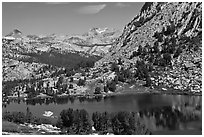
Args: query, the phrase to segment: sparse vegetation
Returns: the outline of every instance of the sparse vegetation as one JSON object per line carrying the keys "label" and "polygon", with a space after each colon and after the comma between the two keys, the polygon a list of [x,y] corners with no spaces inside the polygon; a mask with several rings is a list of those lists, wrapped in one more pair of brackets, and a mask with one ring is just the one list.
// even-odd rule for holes
{"label": "sparse vegetation", "polygon": [[50,120],[43,118],[38,118],[32,115],[32,113],[27,111],[27,113],[26,114],[22,112],[16,112],[18,111],[11,112],[7,111],[3,112],[2,116],[2,120],[3,120],[16,123],[18,124],[22,124],[26,122],[28,123],[39,124],[37,125],[42,124],[51,124]]}
{"label": "sparse vegetation", "polygon": [[100,87],[96,87],[95,90],[94,94],[101,94],[101,88]]}

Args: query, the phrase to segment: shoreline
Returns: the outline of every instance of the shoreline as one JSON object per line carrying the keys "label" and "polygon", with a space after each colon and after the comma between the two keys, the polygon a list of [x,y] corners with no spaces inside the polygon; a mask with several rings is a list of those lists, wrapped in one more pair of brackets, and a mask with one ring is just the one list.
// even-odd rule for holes
{"label": "shoreline", "polygon": [[104,92],[100,94],[78,94],[68,95],[68,94],[52,96],[48,95],[40,96],[32,98],[18,97],[12,97],[10,96],[6,98],[13,99],[18,99],[29,100],[36,99],[53,98],[68,98],[66,97],[75,98],[83,98],[87,99],[102,98],[106,98],[116,96],[133,95],[147,94],[158,95],[180,95],[197,96],[202,96],[202,92],[192,92],[177,90],[167,89],[169,90],[162,90],[161,88],[157,88],[151,89],[147,87],[143,87],[139,86],[141,87],[136,87],[133,89],[127,88],[129,89],[121,89],[115,92],[108,93],[104,93]]}

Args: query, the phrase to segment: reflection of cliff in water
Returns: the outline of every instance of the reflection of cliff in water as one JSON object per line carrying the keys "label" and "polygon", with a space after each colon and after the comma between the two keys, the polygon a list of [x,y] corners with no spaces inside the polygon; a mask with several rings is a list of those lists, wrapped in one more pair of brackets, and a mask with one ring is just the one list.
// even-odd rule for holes
{"label": "reflection of cliff in water", "polygon": [[[185,104],[186,105],[178,106],[167,106],[160,108],[153,108],[148,110],[140,111],[138,114],[138,115],[148,127],[149,129],[154,130],[165,129],[172,130],[183,129],[187,128],[185,123],[187,123],[193,121],[200,121],[202,124],[202,114],[201,105],[193,106],[192,106]],[[202,128],[201,126],[200,128]]]}

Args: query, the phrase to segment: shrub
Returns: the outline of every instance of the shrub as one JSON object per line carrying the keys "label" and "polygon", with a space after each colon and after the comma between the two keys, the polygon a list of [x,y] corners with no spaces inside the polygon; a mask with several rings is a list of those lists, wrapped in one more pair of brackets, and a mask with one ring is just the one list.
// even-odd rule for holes
{"label": "shrub", "polygon": [[113,80],[117,85],[118,83],[118,76],[116,75]]}
{"label": "shrub", "polygon": [[70,84],[69,87],[69,89],[73,89],[73,84]]}
{"label": "shrub", "polygon": [[2,119],[7,121],[12,122],[13,118],[11,113],[8,111],[4,112],[2,114]]}
{"label": "shrub", "polygon": [[26,121],[25,116],[26,115],[22,112],[17,112],[15,111],[11,113],[9,112],[4,112],[2,115],[2,119],[5,120],[10,121],[8,122],[21,123],[21,124],[24,123]]}
{"label": "shrub", "polygon": [[27,110],[26,114],[22,113],[24,112],[16,112],[18,111],[11,112],[5,111],[7,112],[3,112],[2,117],[2,119],[10,122],[18,123],[22,124],[26,122],[30,123],[41,124],[51,124],[51,121],[47,119],[43,118],[38,118],[33,116],[28,107]]}
{"label": "shrub", "polygon": [[26,112],[25,118],[27,123],[31,123],[33,119],[33,115],[30,111],[29,107],[27,107]]}
{"label": "shrub", "polygon": [[100,87],[96,87],[95,90],[94,94],[101,94],[101,88]]}
{"label": "shrub", "polygon": [[97,132],[98,131],[103,132],[103,133],[107,133],[107,132],[110,127],[110,121],[109,114],[106,112],[102,113],[96,112],[92,114],[92,120],[94,123],[94,125],[93,125]]}
{"label": "shrub", "polygon": [[149,87],[150,85],[151,87],[152,82],[149,76],[146,78],[146,82],[145,86]]}
{"label": "shrub", "polygon": [[85,84],[85,80],[79,79],[79,80],[77,84],[79,86],[84,86]]}
{"label": "shrub", "polygon": [[182,52],[182,50],[179,46],[173,56],[173,58],[177,58]]}
{"label": "shrub", "polygon": [[159,42],[162,42],[163,38],[162,34],[158,32],[155,32],[153,36],[154,37],[157,39],[158,39]]}
{"label": "shrub", "polygon": [[104,86],[104,92],[108,93],[106,92],[108,92],[108,87],[106,86]]}
{"label": "shrub", "polygon": [[125,82],[124,74],[120,73],[118,75],[118,81]]}
{"label": "shrub", "polygon": [[75,110],[74,113],[75,111],[74,117],[75,115],[74,120],[74,121],[72,129],[74,129],[74,133],[77,134],[90,134],[91,132],[91,124],[88,113],[86,110],[82,109],[83,110]]}
{"label": "shrub", "polygon": [[124,78],[127,79],[132,77],[132,75],[129,69],[124,69],[126,70],[122,70],[121,73],[122,75],[123,73]]}
{"label": "shrub", "polygon": [[143,49],[141,45],[139,45],[138,50],[136,56],[138,56],[142,54]]}
{"label": "shrub", "polygon": [[63,123],[61,118],[58,118],[57,120],[56,127],[61,128],[62,130],[63,127]]}
{"label": "shrub", "polygon": [[60,113],[60,118],[62,122],[62,126],[64,127],[68,127],[72,126],[73,122],[73,117],[74,119],[73,113],[73,109],[72,109],[68,108],[70,109],[64,110]]}
{"label": "shrub", "polygon": [[118,65],[122,65],[123,63],[122,64],[122,59],[120,57],[118,60]]}
{"label": "shrub", "polygon": [[142,79],[147,78],[149,74],[147,73],[149,73],[147,67],[147,65],[142,61],[137,61],[136,66],[137,70],[135,76],[136,77],[137,77],[142,80]]}
{"label": "shrub", "polygon": [[16,123],[24,123],[25,121],[25,114],[22,112],[13,112],[12,117],[13,115],[13,122]]}
{"label": "shrub", "polygon": [[116,63],[112,63],[111,66],[111,71],[118,72],[119,72],[119,68]]}
{"label": "shrub", "polygon": [[58,126],[66,127],[67,129],[67,133],[70,134],[90,134],[91,132],[91,124],[88,113],[84,109],[80,110],[75,110],[68,108],[70,109],[64,110],[60,113],[60,120],[58,120]]}
{"label": "shrub", "polygon": [[111,119],[113,133],[117,135],[128,135],[145,134],[149,134],[149,132],[147,132],[147,130],[144,125],[141,124],[136,117],[134,113],[133,113],[122,111],[123,112],[119,112],[113,115]]}
{"label": "shrub", "polygon": [[2,121],[2,131],[5,132],[13,132],[11,133],[18,132],[18,134],[21,130],[17,124],[6,121]]}
{"label": "shrub", "polygon": [[116,88],[116,82],[112,80],[111,82],[107,83],[107,87],[110,91],[115,92]]}
{"label": "shrub", "polygon": [[163,53],[163,58],[165,62],[164,64],[166,65],[164,66],[171,65],[171,55],[169,53],[165,53],[164,55]]}
{"label": "shrub", "polygon": [[74,75],[74,71],[73,70],[65,69],[66,76],[69,77],[73,75]]}
{"label": "shrub", "polygon": [[73,82],[74,80],[74,78],[72,77],[70,77],[70,82]]}

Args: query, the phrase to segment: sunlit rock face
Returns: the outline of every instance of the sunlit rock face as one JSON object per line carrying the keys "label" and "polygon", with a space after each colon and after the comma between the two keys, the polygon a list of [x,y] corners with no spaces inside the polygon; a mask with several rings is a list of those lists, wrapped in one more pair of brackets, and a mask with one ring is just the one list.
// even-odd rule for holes
{"label": "sunlit rock face", "polygon": [[[175,89],[186,90],[190,90],[194,92],[198,92],[201,91],[201,66],[202,58],[201,60],[202,48],[202,3],[198,2],[177,2],[159,3],[154,2],[152,3],[145,3],[141,10],[139,14],[134,17],[132,21],[131,21],[124,27],[122,35],[121,35],[110,49],[110,51],[105,57],[98,61],[95,65],[96,68],[101,69],[108,66],[112,62],[117,62],[120,58],[123,62],[122,67],[129,69],[135,69],[135,65],[138,60],[143,61],[147,64],[153,65],[154,67],[159,66],[166,67],[170,67],[168,73],[163,71],[159,77],[155,77],[153,83],[165,85],[166,86],[175,87]],[[169,60],[169,66],[164,66],[163,63],[165,60]]]}

